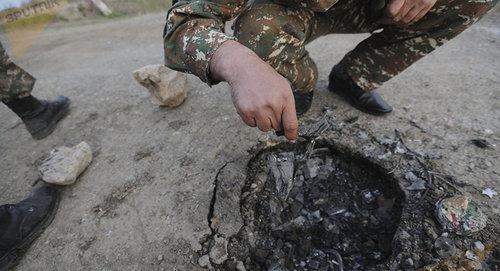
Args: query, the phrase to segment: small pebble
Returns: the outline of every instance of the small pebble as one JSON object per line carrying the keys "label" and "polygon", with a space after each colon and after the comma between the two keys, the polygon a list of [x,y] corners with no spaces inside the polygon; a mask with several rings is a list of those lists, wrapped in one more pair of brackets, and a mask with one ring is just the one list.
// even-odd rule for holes
{"label": "small pebble", "polygon": [[472,251],[468,250],[467,250],[465,254],[466,258],[473,261],[477,260],[478,258]]}
{"label": "small pebble", "polygon": [[239,271],[246,271],[246,269],[243,262],[241,261],[237,261],[236,266],[236,270]]}
{"label": "small pebble", "polygon": [[227,245],[228,243],[226,239],[222,237],[216,236],[214,239],[214,244],[211,249],[209,255],[210,260],[215,264],[219,265],[224,263],[228,258]]}
{"label": "small pebble", "polygon": [[400,235],[401,239],[406,240],[411,238],[411,236],[407,231],[403,230],[400,232]]}
{"label": "small pebble", "polygon": [[198,264],[202,267],[208,267],[212,264],[210,264],[210,259],[209,255],[205,255],[201,257],[198,260]]}
{"label": "small pebble", "polygon": [[412,267],[414,266],[414,262],[412,258],[408,258],[404,261],[403,266],[406,267]]}
{"label": "small pebble", "polygon": [[485,249],[485,248],[484,244],[480,241],[476,241],[475,243],[474,241],[474,248],[479,251],[484,251]]}

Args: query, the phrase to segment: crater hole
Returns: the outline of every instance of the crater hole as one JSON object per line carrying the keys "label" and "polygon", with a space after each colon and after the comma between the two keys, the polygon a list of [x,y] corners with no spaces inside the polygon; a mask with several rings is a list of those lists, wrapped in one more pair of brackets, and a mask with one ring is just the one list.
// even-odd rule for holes
{"label": "crater hole", "polygon": [[238,235],[233,237],[229,247],[231,255],[244,261],[246,266],[253,270],[333,270],[379,270],[386,265],[392,254],[392,241],[400,220],[403,201],[403,195],[399,188],[395,179],[388,174],[388,170],[355,155],[341,151],[331,144],[320,143],[306,156],[307,145],[293,146],[281,146],[259,154],[249,165],[250,176],[243,195],[242,208],[245,225]]}

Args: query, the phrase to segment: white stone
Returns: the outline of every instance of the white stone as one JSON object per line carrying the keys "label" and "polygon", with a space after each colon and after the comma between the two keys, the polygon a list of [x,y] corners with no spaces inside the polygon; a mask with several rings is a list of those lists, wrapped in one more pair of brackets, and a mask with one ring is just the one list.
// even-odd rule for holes
{"label": "white stone", "polygon": [[468,250],[467,250],[465,254],[466,258],[473,261],[477,260],[478,258],[472,251]]}
{"label": "white stone", "polygon": [[198,260],[198,264],[202,267],[210,267],[211,265],[209,255],[205,255],[201,257]]}
{"label": "white stone", "polygon": [[71,148],[67,147],[60,147],[52,150],[48,158],[42,162],[39,168],[39,171],[43,180],[48,183],[58,185],[70,185],[76,182],[78,177],[90,164],[93,158],[90,146],[86,142],[82,142],[76,146]]}
{"label": "white stone", "polygon": [[218,265],[222,264],[228,259],[227,246],[228,244],[226,239],[225,238],[216,236],[214,239],[214,244],[210,251],[209,255],[212,262]]}
{"label": "white stone", "polygon": [[476,241],[475,243],[474,241],[474,248],[479,251],[484,251],[485,249],[485,248],[484,244],[480,241]]}
{"label": "white stone", "polygon": [[243,262],[241,261],[237,261],[236,266],[236,270],[239,271],[246,271],[246,269]]}
{"label": "white stone", "polygon": [[175,71],[168,68],[163,65],[149,65],[134,71],[134,78],[143,86],[149,90],[153,104],[161,106],[176,107],[182,104],[187,97],[187,78],[186,74]]}
{"label": "white stone", "polygon": [[114,12],[101,0],[90,0],[93,5],[105,16],[108,16],[112,14]]}
{"label": "white stone", "polygon": [[89,7],[85,5],[89,2],[75,2],[77,3],[72,3],[64,5],[58,12],[57,14],[57,18],[64,21],[74,21],[79,20],[85,17],[84,13],[81,11],[90,9],[89,8]]}
{"label": "white stone", "polygon": [[488,196],[490,199],[499,194],[494,190],[490,188],[487,188],[483,190],[482,193],[484,195]]}

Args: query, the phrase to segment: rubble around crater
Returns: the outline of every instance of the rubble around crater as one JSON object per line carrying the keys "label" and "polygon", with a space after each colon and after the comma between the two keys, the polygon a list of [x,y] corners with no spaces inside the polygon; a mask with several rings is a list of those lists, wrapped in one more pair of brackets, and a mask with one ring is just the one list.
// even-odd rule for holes
{"label": "rubble around crater", "polygon": [[[212,262],[207,268],[218,270],[269,270],[273,271],[312,270],[416,270],[420,268],[433,271],[446,270],[446,266],[464,267],[479,266],[485,270],[495,270],[498,253],[491,242],[497,235],[490,225],[481,224],[485,229],[466,236],[459,235],[442,226],[436,215],[436,202],[455,196],[460,196],[463,192],[452,177],[438,172],[429,161],[436,158],[430,155],[414,151],[405,145],[404,136],[397,130],[394,135],[376,139],[367,132],[344,123],[335,123],[332,115],[327,111],[321,119],[304,131],[313,131],[310,136],[301,136],[296,144],[278,140],[263,142],[263,149],[257,149],[245,169],[246,179],[238,174],[228,174],[224,171],[239,172],[234,164],[222,169],[218,176],[214,201],[214,211],[209,216],[209,221],[215,220],[236,221],[240,225],[239,232],[232,228],[229,232],[218,226],[203,244],[204,248],[200,255],[206,254],[216,245],[215,238],[224,238],[227,242],[227,260],[221,264]],[[238,219],[234,219],[236,200],[226,192],[240,190]],[[347,136],[355,134],[361,136],[346,141]],[[455,261],[468,256],[471,262]],[[327,135],[319,135],[328,130]]]}

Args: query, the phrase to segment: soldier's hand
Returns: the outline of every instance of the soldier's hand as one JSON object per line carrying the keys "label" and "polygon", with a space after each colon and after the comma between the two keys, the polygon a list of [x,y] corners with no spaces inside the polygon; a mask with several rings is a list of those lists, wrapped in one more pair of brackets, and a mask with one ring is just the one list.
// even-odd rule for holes
{"label": "soldier's hand", "polygon": [[394,23],[399,24],[410,24],[414,23],[418,21],[428,13],[438,0],[390,0],[387,6],[386,11],[388,15]]}
{"label": "soldier's hand", "polygon": [[212,58],[210,65],[211,75],[215,80],[223,81],[227,81],[230,85],[233,102],[239,115],[246,124],[252,127],[258,127],[262,132],[267,132],[273,129],[276,131],[284,130],[286,138],[294,141],[297,137],[297,120],[293,95],[289,81],[276,72],[270,65],[263,61],[252,51],[239,43],[235,41],[227,41],[217,50]]}

